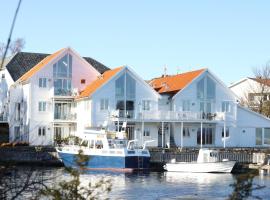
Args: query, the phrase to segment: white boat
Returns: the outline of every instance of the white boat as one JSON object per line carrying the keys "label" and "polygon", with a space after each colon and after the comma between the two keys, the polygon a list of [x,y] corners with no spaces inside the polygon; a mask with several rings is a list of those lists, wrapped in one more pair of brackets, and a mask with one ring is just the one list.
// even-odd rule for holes
{"label": "white boat", "polygon": [[175,159],[171,160],[171,162],[164,165],[164,169],[171,172],[179,172],[198,173],[231,173],[232,170],[236,163],[236,161],[230,161],[226,159],[224,159],[221,161],[218,160],[218,151],[214,150],[206,149],[204,149],[200,148],[198,156],[197,161],[193,162],[176,162],[176,160]]}

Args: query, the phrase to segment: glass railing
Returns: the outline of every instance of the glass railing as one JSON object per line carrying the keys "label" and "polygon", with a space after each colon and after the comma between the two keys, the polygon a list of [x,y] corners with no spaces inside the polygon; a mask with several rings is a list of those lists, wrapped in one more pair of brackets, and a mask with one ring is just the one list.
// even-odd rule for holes
{"label": "glass railing", "polygon": [[54,91],[54,95],[57,96],[72,96],[72,90],[70,89],[56,89],[55,87]]}

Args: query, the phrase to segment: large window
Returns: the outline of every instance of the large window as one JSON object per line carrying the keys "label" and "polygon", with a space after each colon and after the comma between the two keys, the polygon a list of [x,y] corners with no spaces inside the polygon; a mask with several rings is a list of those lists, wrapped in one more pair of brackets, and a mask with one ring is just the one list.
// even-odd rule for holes
{"label": "large window", "polygon": [[256,145],[262,145],[262,128],[256,128]]}
{"label": "large window", "polygon": [[135,99],[136,93],[136,81],[126,72],[118,78],[115,82],[115,89],[116,105],[116,109],[121,111],[119,112],[120,117],[127,117],[132,118],[135,107],[135,103],[136,97]]}
{"label": "large window", "polygon": [[270,145],[270,128],[265,128],[264,131],[264,144],[269,145]]}
{"label": "large window", "polygon": [[200,103],[200,110],[201,112],[210,113],[211,111],[212,104],[213,104],[216,97],[216,85],[214,81],[209,77],[204,77],[204,78],[197,82],[197,98],[199,99]]}
{"label": "large window", "polygon": [[207,84],[206,91],[207,95],[206,96],[207,99],[215,99],[215,95],[216,91],[215,91],[216,89],[214,81],[208,77],[206,79]]}
{"label": "large window", "polygon": [[[205,145],[210,145],[214,144],[214,129],[212,128],[203,128],[202,131],[202,144]],[[200,145],[201,143],[201,128],[198,128],[197,133],[197,144]]]}
{"label": "large window", "polygon": [[69,96],[71,95],[72,85],[72,58],[70,54],[66,55],[53,65],[54,86],[54,94],[56,95],[65,96]]}
{"label": "large window", "polygon": [[204,90],[204,84],[205,80],[204,82],[205,79],[200,80],[197,84],[197,98],[200,99],[204,99],[205,95],[203,94],[205,93]]}

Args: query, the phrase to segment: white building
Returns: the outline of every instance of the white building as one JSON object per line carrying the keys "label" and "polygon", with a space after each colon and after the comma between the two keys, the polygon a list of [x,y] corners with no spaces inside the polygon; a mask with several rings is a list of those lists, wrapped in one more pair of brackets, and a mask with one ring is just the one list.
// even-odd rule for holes
{"label": "white building", "polygon": [[[78,111],[78,119],[84,122],[78,130],[81,130],[88,126],[102,126],[104,121],[111,121],[117,126],[126,120],[129,128],[127,129],[129,139],[137,139],[142,142],[146,140],[156,140],[149,146],[169,147],[175,145],[179,147],[194,147],[198,146],[219,147],[227,146],[234,147],[245,147],[266,146],[270,145],[270,120],[267,118],[242,107],[237,104],[237,98],[228,87],[207,69],[203,69],[172,76],[167,76],[154,79],[149,83],[156,92],[147,86],[143,80],[139,77],[128,67],[124,67],[111,70],[106,72],[86,88],[77,99]],[[226,136],[224,141],[224,131]]]}
{"label": "white building", "polygon": [[265,101],[270,101],[270,81],[265,79],[252,78],[248,77],[243,79],[242,79],[230,85],[229,87],[236,95],[241,103],[254,109],[255,111],[260,101],[266,102]]}
{"label": "white building", "polygon": [[9,93],[7,104],[9,108],[8,117],[10,129],[10,141],[27,141],[32,145],[52,145],[56,141],[71,135],[80,134],[89,127],[100,127],[106,124],[111,129],[120,129],[123,123],[127,121],[127,134],[129,139],[138,139],[141,144],[147,140],[155,140],[148,146],[163,147],[197,147],[201,146],[214,147],[257,147],[270,146],[270,119],[260,115],[238,105],[237,96],[220,80],[207,69],[202,69],[171,76],[163,76],[152,80],[148,83],[143,80],[131,68],[124,66],[109,70],[103,67],[101,71],[98,62],[93,62],[81,57],[73,50],[68,47],[50,55],[46,55],[37,63],[15,77],[11,65],[7,65],[6,77],[10,76],[11,81],[6,81]]}
{"label": "white building", "polygon": [[76,109],[76,105],[74,101],[75,96],[89,84],[99,76],[100,72],[92,65],[98,65],[97,61],[88,62],[87,59],[80,57],[75,51],[70,48],[64,48],[51,55],[47,55],[20,77],[15,77],[12,71],[12,66],[7,66],[5,71],[6,78],[11,74],[10,78],[15,78],[14,82],[9,85],[9,112],[8,119],[9,125],[10,141],[26,141],[33,145],[50,145],[54,144],[55,140],[59,140],[69,135],[74,134],[77,128]]}

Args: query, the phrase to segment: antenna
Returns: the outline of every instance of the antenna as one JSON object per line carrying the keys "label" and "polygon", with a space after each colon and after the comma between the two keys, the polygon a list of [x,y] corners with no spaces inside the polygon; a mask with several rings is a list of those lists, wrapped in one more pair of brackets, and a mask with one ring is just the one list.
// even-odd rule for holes
{"label": "antenna", "polygon": [[180,72],[180,68],[181,67],[177,66],[176,70],[177,72],[177,76]]}
{"label": "antenna", "polygon": [[165,63],[164,68],[164,77],[167,76],[167,65]]}

